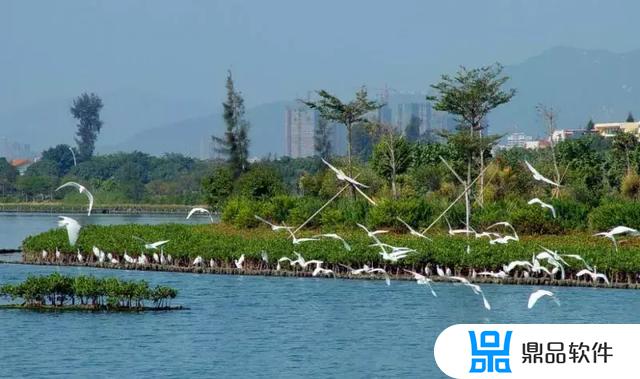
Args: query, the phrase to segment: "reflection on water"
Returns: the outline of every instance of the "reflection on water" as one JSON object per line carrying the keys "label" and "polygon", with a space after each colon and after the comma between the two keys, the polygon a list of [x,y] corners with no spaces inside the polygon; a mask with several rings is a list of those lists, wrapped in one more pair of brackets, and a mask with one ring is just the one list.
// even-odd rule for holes
{"label": "reflection on water", "polygon": [[[0,249],[5,248],[18,248],[25,237],[29,235],[39,233],[57,227],[58,214],[42,213],[8,213],[0,212]],[[143,214],[121,215],[112,215],[98,214],[90,216],[76,214],[67,216],[75,218],[81,225],[96,224],[104,225],[107,224],[123,224],[127,223],[146,224],[175,223],[191,223],[193,224],[210,222],[208,216],[193,216],[188,220],[185,219],[186,215],[147,215]]]}

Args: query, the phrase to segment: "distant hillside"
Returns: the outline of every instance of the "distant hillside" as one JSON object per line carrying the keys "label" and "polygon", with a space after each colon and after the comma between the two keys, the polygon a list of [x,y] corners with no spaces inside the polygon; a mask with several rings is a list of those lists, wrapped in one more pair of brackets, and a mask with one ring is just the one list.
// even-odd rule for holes
{"label": "distant hillside", "polygon": [[506,67],[506,71],[512,78],[508,85],[517,89],[518,93],[511,103],[501,107],[490,116],[491,131],[498,133],[516,131],[523,131],[535,136],[543,133],[543,129],[535,111],[536,104],[541,103],[554,107],[558,112],[558,128],[583,128],[591,116],[595,122],[624,120],[629,111],[640,117],[640,78],[638,67],[640,63],[640,50],[624,53],[614,53],[602,50],[586,50],[563,47],[557,47],[546,51],[519,64]]}
{"label": "distant hillside", "polygon": [[[129,138],[125,142],[105,148],[109,151],[126,151],[137,150],[158,155],[167,152],[176,152],[199,157],[207,156],[206,151],[209,147],[209,142],[213,134],[222,135],[225,129],[222,114],[212,114],[207,116],[193,118],[142,131]],[[287,102],[275,102],[247,109],[247,118],[251,125],[250,134],[251,143],[250,148],[250,155],[261,157],[270,153],[282,155],[284,151],[284,113],[286,106],[293,103]]]}
{"label": "distant hillside", "polygon": [[[492,113],[489,119],[492,134],[522,131],[535,136],[542,135],[543,129],[535,111],[535,105],[541,102],[558,110],[558,128],[582,128],[592,116],[595,122],[624,120],[630,110],[640,118],[640,78],[637,67],[640,62],[640,50],[625,53],[558,47],[548,50],[519,64],[507,66],[504,71],[513,78],[507,84],[519,90],[513,101]],[[121,91],[102,95],[105,103],[103,114],[105,125],[97,146],[99,152],[138,150],[154,154],[178,152],[198,157],[205,157],[211,134],[221,134],[224,128],[221,115],[210,112],[219,109],[219,104],[201,104],[196,102],[162,98],[134,91]],[[72,99],[66,99],[40,104],[8,114],[0,114],[0,137],[31,145],[34,152],[58,143],[72,143],[76,125],[68,111]],[[271,153],[282,155],[284,151],[284,108],[293,102],[274,102],[247,109],[247,115],[252,125],[250,133],[252,156],[263,156]],[[400,101],[423,101],[424,95],[417,94],[405,95],[392,94],[390,101],[392,105]],[[414,75],[418,80],[424,74],[416,71]],[[426,86],[417,90],[429,91]]]}

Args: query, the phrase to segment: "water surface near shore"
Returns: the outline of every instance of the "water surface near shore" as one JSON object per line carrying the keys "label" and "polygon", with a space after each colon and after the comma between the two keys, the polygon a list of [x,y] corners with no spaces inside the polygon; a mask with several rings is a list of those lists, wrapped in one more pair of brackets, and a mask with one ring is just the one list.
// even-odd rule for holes
{"label": "water surface near shore", "polygon": [[[0,212],[0,249],[15,249],[19,248],[24,238],[30,235],[40,233],[57,227],[58,214],[44,213],[22,213]],[[137,214],[122,215],[96,214],[91,216],[74,214],[69,216],[75,219],[83,225],[94,224],[102,225],[134,223],[139,224],[184,223],[188,223],[193,224],[210,222],[210,218],[197,215],[188,220],[185,219],[186,215]]]}
{"label": "water surface near shore", "polygon": [[527,310],[527,298],[536,287],[488,285],[482,287],[494,310],[485,311],[481,299],[465,287],[439,283],[434,285],[438,298],[432,297],[426,288],[411,282],[393,281],[389,288],[381,281],[360,281],[333,279],[203,275],[24,265],[0,265],[0,283],[21,281],[29,274],[45,274],[54,271],[147,280],[153,285],[162,283],[179,289],[180,294],[174,303],[189,307],[186,311],[131,314],[88,314],[71,312],[48,314],[18,310],[0,310],[0,361],[12,363],[3,366],[2,377],[58,377],[73,378],[96,377],[337,377],[358,378],[381,377],[413,377],[444,378],[435,365],[432,348],[437,335],[448,326],[458,323],[633,323],[640,321],[640,296],[634,291],[587,288],[553,288],[561,302],[561,308],[551,301],[541,300],[533,310]]}

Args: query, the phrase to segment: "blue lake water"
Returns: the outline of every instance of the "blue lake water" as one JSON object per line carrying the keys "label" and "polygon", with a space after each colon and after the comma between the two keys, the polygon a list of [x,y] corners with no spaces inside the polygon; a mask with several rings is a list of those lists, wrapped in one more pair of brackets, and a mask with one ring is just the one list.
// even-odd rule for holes
{"label": "blue lake water", "polygon": [[[46,231],[57,227],[58,214],[44,213],[22,213],[0,212],[0,248],[18,248],[26,236]],[[107,224],[123,224],[127,223],[148,224],[171,223],[205,223],[210,222],[209,218],[204,216],[195,215],[189,220],[185,219],[186,215],[151,215],[145,214],[121,215],[95,214],[89,217],[85,214],[72,214],[74,215],[60,214],[75,218],[81,225],[96,224],[104,225]]]}
{"label": "blue lake water", "polygon": [[562,303],[561,308],[551,301],[541,300],[533,310],[527,310],[526,302],[533,287],[488,285],[482,287],[494,310],[485,311],[481,299],[467,288],[448,284],[435,284],[439,298],[432,297],[425,288],[410,282],[393,281],[388,288],[382,281],[228,276],[110,270],[66,267],[62,268],[6,264],[0,266],[0,283],[20,281],[30,274],[44,274],[55,271],[148,280],[152,285],[161,283],[177,287],[181,293],[174,303],[188,306],[190,310],[141,314],[39,313],[17,310],[0,310],[0,357],[2,377],[86,378],[91,377],[165,377],[188,378],[211,377],[406,377],[443,378],[433,359],[433,345],[438,334],[448,326],[458,323],[636,323],[640,317],[640,291],[579,288],[552,288]]}

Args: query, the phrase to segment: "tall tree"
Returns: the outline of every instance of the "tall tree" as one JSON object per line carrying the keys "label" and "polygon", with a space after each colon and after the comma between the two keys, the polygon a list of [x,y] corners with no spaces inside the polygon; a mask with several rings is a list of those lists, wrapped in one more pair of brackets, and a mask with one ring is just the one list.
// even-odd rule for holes
{"label": "tall tree", "polygon": [[588,131],[593,131],[595,127],[595,123],[594,123],[592,118],[591,117],[585,127],[585,130]]}
{"label": "tall tree", "polygon": [[407,171],[411,165],[413,160],[413,155],[411,145],[404,136],[403,136],[393,127],[386,125],[382,125],[383,136],[378,144],[374,148],[372,159],[372,165],[375,171],[381,176],[387,179],[390,182],[393,199],[398,197],[397,184],[397,177]]}
{"label": "tall tree", "polygon": [[[475,69],[461,68],[454,76],[442,75],[440,82],[431,86],[438,94],[434,96],[427,96],[427,100],[435,101],[435,110],[445,111],[456,116],[460,132],[466,132],[472,141],[488,143],[494,139],[483,139],[483,132],[485,128],[485,121],[488,114],[498,106],[508,103],[516,93],[515,89],[502,90],[503,85],[508,81],[509,77],[502,75],[503,67],[500,63]],[[480,180],[480,195],[477,201],[482,205],[482,195],[484,188],[484,157],[487,145],[478,142],[476,147],[479,154],[481,175]],[[473,162],[473,152],[467,151],[467,174],[466,183],[470,183]],[[469,227],[469,215],[467,215],[467,227]]]}
{"label": "tall tree", "polygon": [[363,87],[355,93],[355,99],[348,102],[343,102],[340,99],[324,90],[316,91],[320,98],[318,101],[308,101],[300,100],[311,109],[317,109],[321,116],[326,120],[340,123],[346,126],[347,132],[348,172],[350,177],[353,175],[352,168],[352,129],[355,124],[367,121],[364,116],[369,112],[379,108],[383,105],[373,100],[368,100],[366,87]]}
{"label": "tall tree", "polygon": [[417,142],[420,137],[420,118],[414,115],[413,115],[408,123],[405,128],[404,133],[406,139],[410,142]]}
{"label": "tall tree", "polygon": [[314,149],[317,155],[327,160],[330,156],[332,147],[331,140],[330,126],[328,122],[323,117],[319,117],[318,123],[314,131]]}
{"label": "tall tree", "polygon": [[[553,139],[553,133],[556,129],[557,125],[557,112],[552,107],[541,104],[537,104],[536,109],[543,121],[546,131],[550,147],[554,169],[554,181],[559,184],[560,184],[563,178],[560,173],[556,151],[557,142]],[[554,187],[552,191],[553,197],[559,197],[560,193],[560,187]]]}
{"label": "tall tree", "polygon": [[237,176],[248,168],[248,153],[249,141],[248,134],[249,124],[245,117],[245,112],[244,101],[240,92],[236,91],[231,71],[228,71],[226,82],[227,98],[223,105],[223,118],[226,125],[226,130],[223,137],[212,136],[217,152],[223,154],[233,170],[235,176]]}
{"label": "tall tree", "polygon": [[102,127],[103,123],[100,118],[100,112],[103,107],[103,103],[100,97],[93,93],[90,94],[84,93],[73,101],[70,111],[74,118],[78,120],[76,136],[78,137],[75,140],[78,146],[78,157],[81,162],[87,160],[92,157],[95,147],[95,143]]}
{"label": "tall tree", "polygon": [[626,117],[626,122],[635,122],[635,120],[631,112],[629,112],[627,118]]}

